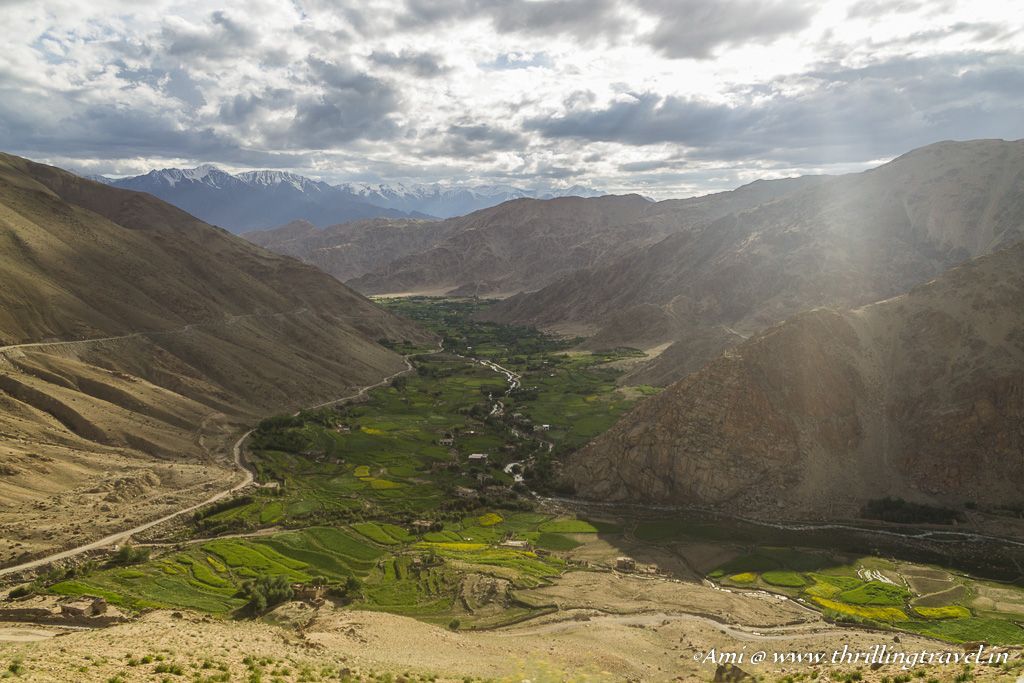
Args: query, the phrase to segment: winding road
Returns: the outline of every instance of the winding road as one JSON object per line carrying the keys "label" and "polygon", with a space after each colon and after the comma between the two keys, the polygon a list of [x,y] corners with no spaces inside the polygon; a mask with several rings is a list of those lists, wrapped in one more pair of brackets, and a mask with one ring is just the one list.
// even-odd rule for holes
{"label": "winding road", "polygon": [[[71,558],[84,553],[118,544],[137,534],[221,500],[251,485],[254,480],[254,475],[245,462],[243,454],[243,444],[254,430],[248,430],[234,444],[232,450],[234,466],[243,474],[242,481],[230,488],[219,492],[199,503],[191,505],[159,518],[82,545],[58,552],[45,557],[0,569],[0,577],[38,568],[51,563]],[[397,372],[374,384],[362,387],[355,393],[316,405],[312,409],[333,405],[363,396],[369,391],[385,385],[397,377],[412,371],[414,367],[406,354],[403,359],[406,365],[405,369]],[[37,346],[48,346],[113,340],[141,335],[145,333],[137,333],[121,337],[113,337],[72,342],[48,342],[0,347],[0,353],[10,349]]]}
{"label": "winding road", "polygon": [[244,463],[242,453],[242,446],[246,438],[251,434],[252,429],[241,436],[232,447],[235,466],[244,473],[242,481],[231,488],[219,492],[204,501],[187,507],[157,519],[94,541],[35,560],[0,569],[0,577],[36,568],[73,557],[89,551],[103,548],[120,543],[139,533],[220,500],[250,485],[253,481],[253,474]]}
{"label": "winding road", "polygon": [[490,632],[492,636],[513,637],[528,635],[538,635],[577,630],[598,623],[622,624],[628,626],[658,626],[668,622],[679,621],[694,622],[711,629],[716,629],[740,641],[762,641],[787,640],[796,636],[817,635],[829,633],[846,635],[850,632],[849,628],[830,626],[824,623],[812,622],[801,624],[774,626],[748,626],[720,621],[711,617],[689,613],[670,613],[666,612],[625,614],[605,613],[594,615],[588,614],[588,619],[581,621],[574,618],[574,613],[586,613],[578,610],[569,610],[559,614],[559,619],[541,624],[530,624],[520,627],[515,626]]}

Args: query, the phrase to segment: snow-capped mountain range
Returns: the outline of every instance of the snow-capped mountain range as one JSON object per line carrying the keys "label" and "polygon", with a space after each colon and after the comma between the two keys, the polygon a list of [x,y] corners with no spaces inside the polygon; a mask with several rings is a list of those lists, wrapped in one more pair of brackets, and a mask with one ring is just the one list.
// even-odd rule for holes
{"label": "snow-capped mountain range", "polygon": [[167,201],[210,223],[238,232],[267,228],[302,219],[321,227],[351,220],[378,217],[446,218],[461,215],[519,198],[548,199],[565,196],[594,197],[605,193],[578,185],[563,189],[534,190],[507,185],[380,184],[358,183],[330,184],[291,173],[271,170],[258,170],[231,174],[207,163],[192,169],[172,168],[152,171],[143,175],[116,179],[103,176],[88,176],[94,180],[122,188],[147,192]]}

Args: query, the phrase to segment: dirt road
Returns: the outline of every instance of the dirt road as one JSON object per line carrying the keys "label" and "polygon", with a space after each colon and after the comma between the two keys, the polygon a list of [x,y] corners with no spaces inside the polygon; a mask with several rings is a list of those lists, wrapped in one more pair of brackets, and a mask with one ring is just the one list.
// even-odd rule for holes
{"label": "dirt road", "polygon": [[[71,558],[86,552],[107,547],[124,542],[132,536],[221,500],[234,493],[249,486],[254,480],[253,474],[244,461],[242,445],[252,432],[252,429],[241,436],[233,446],[233,458],[235,466],[243,474],[242,481],[231,488],[218,492],[202,502],[194,504],[154,520],[82,545],[31,561],[0,569],[0,577],[40,567],[47,564]],[[314,409],[332,405],[359,397],[371,390],[385,385],[393,379],[414,369],[407,355],[404,359],[407,367],[372,385],[365,386],[353,394],[316,405]],[[112,337],[103,339],[85,340],[81,342],[65,342],[43,343],[0,347],[0,352],[15,348],[21,348],[27,346],[42,346],[102,341],[125,337]]]}

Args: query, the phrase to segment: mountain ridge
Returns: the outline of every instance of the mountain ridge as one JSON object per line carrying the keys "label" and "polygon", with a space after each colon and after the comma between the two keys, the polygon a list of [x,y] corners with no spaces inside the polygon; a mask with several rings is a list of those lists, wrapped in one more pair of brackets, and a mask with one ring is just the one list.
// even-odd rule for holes
{"label": "mountain ridge", "polygon": [[513,297],[494,306],[485,316],[499,322],[553,326],[571,324],[592,331],[591,345],[652,347],[674,342],[661,360],[656,359],[638,378],[667,383],[697,368],[727,346],[801,310],[817,306],[855,306],[897,295],[971,257],[983,254],[1024,235],[1024,141],[972,141],[939,143],[911,152],[877,168],[861,173],[827,178],[808,187],[690,229],[676,230],[655,244],[629,251],[596,267],[577,271],[538,291]]}
{"label": "mountain ridge", "polygon": [[732,191],[685,199],[652,202],[637,194],[582,198],[567,197],[548,200],[518,199],[447,222],[453,227],[449,236],[429,249],[393,261],[380,270],[346,281],[355,288],[373,295],[414,292],[449,293],[457,295],[505,296],[540,289],[564,275],[568,277],[582,269],[598,266],[633,248],[650,245],[672,233],[704,223],[726,214],[822,181],[820,176],[774,180],[740,187]]}
{"label": "mountain ridge", "polygon": [[[362,220],[380,217],[403,218],[449,218],[493,206],[512,199],[528,197],[545,199],[563,196],[601,196],[602,192],[579,185],[563,189],[526,189],[510,185],[461,185],[345,182],[333,184],[284,171],[272,170],[254,170],[231,174],[211,164],[204,164],[190,169],[176,168],[154,169],[143,175],[118,178],[96,175],[82,176],[111,186],[148,192],[184,209],[209,222],[223,226],[234,232],[264,230],[295,220],[308,220],[320,228],[352,220]],[[246,203],[255,203],[259,210],[245,208]]]}
{"label": "mountain ridge", "polygon": [[645,501],[709,507],[762,517],[856,517],[867,501],[892,496],[930,505],[959,506],[976,501],[992,505],[1013,504],[1024,481],[1024,431],[1024,310],[1024,241],[967,262],[900,296],[847,311],[823,308],[804,312],[750,338],[637,407],[610,430],[571,457],[565,474],[585,496],[605,500],[641,499]]}

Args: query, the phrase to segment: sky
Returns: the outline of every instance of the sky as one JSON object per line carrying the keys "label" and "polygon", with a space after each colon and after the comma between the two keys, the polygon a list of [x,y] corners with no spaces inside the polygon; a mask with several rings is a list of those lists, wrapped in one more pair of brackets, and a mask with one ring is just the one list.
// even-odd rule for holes
{"label": "sky", "polygon": [[1024,138],[1024,1],[936,0],[251,0],[232,2],[164,0],[0,0],[0,149],[81,172],[123,176],[159,168],[213,163],[228,170],[281,169],[329,181],[480,183],[540,187],[584,185],[611,192],[638,192],[657,198],[688,196],[733,187],[759,178],[862,170],[939,139]]}

